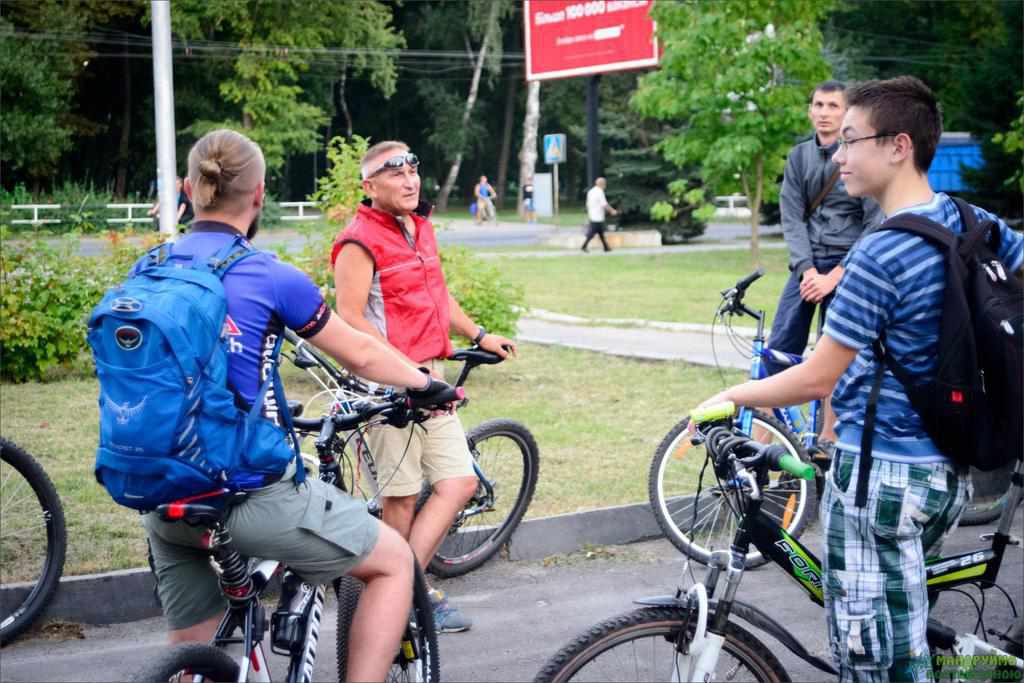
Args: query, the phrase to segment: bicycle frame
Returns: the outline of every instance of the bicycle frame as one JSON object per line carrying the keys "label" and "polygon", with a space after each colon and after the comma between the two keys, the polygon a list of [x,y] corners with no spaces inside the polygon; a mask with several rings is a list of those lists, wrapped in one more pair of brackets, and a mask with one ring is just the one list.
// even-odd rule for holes
{"label": "bicycle frame", "polygon": [[[769,376],[764,360],[769,358],[775,362],[788,367],[804,362],[803,356],[775,350],[765,345],[764,329],[765,311],[753,311],[741,304],[739,308],[741,312],[754,318],[757,322],[756,332],[752,344],[752,356],[749,377],[754,380],[764,379]],[[818,442],[815,430],[822,401],[816,399],[809,402],[809,415],[805,416],[799,405],[772,409],[773,414],[810,450]],[[752,421],[752,409],[744,407],[739,410],[739,422],[744,434],[751,435]]]}
{"label": "bicycle frame", "polygon": [[[670,604],[707,611],[706,628],[709,636],[724,633],[725,625],[733,613],[774,636],[797,656],[823,671],[837,673],[830,665],[807,652],[787,630],[757,608],[735,600],[744,570],[743,559],[752,544],[776,564],[803,589],[811,601],[820,606],[824,605],[822,565],[815,554],[794,538],[760,510],[761,501],[759,497],[748,499],[748,506],[740,521],[730,549],[712,553],[704,583],[699,591],[691,591],[684,600],[680,592],[673,598],[652,598],[635,601],[641,604],[658,605]],[[942,592],[966,584],[976,584],[982,591],[994,587],[1006,546],[1018,542],[1010,536],[1011,524],[1024,487],[1024,460],[1018,460],[1011,482],[1009,504],[1004,510],[990,547],[948,557],[935,558],[925,566],[930,600]],[[972,655],[992,655],[1006,658],[1005,663],[1015,659],[1007,653],[972,634],[959,634],[929,618],[927,634],[929,641],[953,652],[958,661],[969,661]],[[713,670],[714,662],[709,663],[686,653],[685,669],[697,675],[704,671]],[[722,597],[713,602],[721,572],[726,572],[726,582]],[[972,680],[971,672],[965,669],[956,669],[953,680]],[[753,475],[744,471],[748,481],[756,488]],[[1016,666],[1024,670],[1024,660],[1016,658]],[[701,634],[701,625],[697,624],[697,633]]]}

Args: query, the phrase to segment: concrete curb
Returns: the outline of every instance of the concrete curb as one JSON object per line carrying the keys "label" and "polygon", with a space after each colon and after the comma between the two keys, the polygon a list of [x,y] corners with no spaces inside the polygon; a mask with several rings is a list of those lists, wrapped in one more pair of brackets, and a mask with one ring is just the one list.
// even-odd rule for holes
{"label": "concrete curb", "polygon": [[[661,535],[648,504],[642,503],[526,520],[518,528],[508,544],[509,558],[516,561],[542,559],[551,555],[573,552],[587,545],[614,545],[638,541]],[[62,578],[58,590],[38,622],[53,619],[102,625],[128,622],[159,616],[161,611],[154,598],[154,579],[148,567]],[[0,602],[8,604],[24,596],[31,587],[22,585],[0,589]]]}

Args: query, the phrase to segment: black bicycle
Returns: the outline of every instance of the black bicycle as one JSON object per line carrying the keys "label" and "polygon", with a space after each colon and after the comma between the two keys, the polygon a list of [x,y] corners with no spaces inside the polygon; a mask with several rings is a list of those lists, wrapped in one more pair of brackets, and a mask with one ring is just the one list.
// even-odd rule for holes
{"label": "black bicycle", "polygon": [[63,508],[55,488],[45,471],[29,453],[8,440],[0,438],[0,509],[4,518],[0,528],[0,585],[3,589],[3,600],[0,604],[0,645],[8,643],[30,626],[47,605],[57,589],[64,565],[67,542]]}
{"label": "black bicycle", "polygon": [[[270,631],[270,650],[289,658],[288,683],[308,683],[312,682],[326,593],[325,586],[307,583],[279,561],[242,557],[232,546],[232,540],[224,522],[231,507],[245,501],[249,493],[224,488],[157,507],[155,513],[167,522],[180,521],[209,530],[209,550],[219,572],[221,591],[230,604],[210,645],[188,644],[174,647],[137,674],[133,680],[141,682],[168,681],[183,673],[193,675],[193,680],[239,681],[271,681],[264,643],[266,630]],[[308,470],[318,471],[321,480],[342,487],[341,464],[335,459],[336,443],[344,433],[367,423],[386,422],[399,426],[426,419],[430,411],[464,398],[463,390],[453,388],[427,405],[397,393],[381,401],[363,400],[346,414],[302,419],[302,403],[289,401],[297,429],[318,432],[318,462],[303,461]],[[425,580],[416,565],[410,619],[387,680],[437,683],[440,679],[440,663],[432,609]],[[339,682],[347,679],[349,629],[352,614],[362,583],[347,575],[334,581],[339,605],[339,626],[336,645]],[[273,576],[281,576],[281,598],[269,621],[261,600]]]}
{"label": "black bicycle", "polygon": [[[456,517],[439,549],[428,565],[429,572],[442,578],[460,576],[484,564],[505,545],[524,517],[536,488],[540,458],[536,441],[525,425],[509,419],[491,419],[467,431],[467,442],[473,458],[473,468],[479,482],[475,493]],[[315,348],[288,331],[286,337],[293,347],[287,354],[294,364],[306,370],[321,389],[306,404],[305,414],[347,414],[361,399],[386,400],[391,392],[360,379],[340,368]],[[380,512],[379,493],[382,482],[365,435],[365,425],[334,442],[334,456],[341,465],[342,489],[364,497],[375,514]],[[453,386],[462,388],[473,368],[500,363],[503,359],[496,354],[473,347],[455,351],[449,360],[464,363]],[[425,481],[415,509],[420,510],[431,494],[431,487]],[[310,433],[299,425],[299,432]]]}
{"label": "black bicycle", "polygon": [[[790,681],[789,676],[770,647],[738,622],[742,621],[770,635],[799,658],[825,673],[836,675],[833,665],[808,652],[794,635],[764,611],[737,599],[751,544],[797,582],[814,604],[823,605],[823,573],[817,557],[762,510],[763,492],[771,471],[784,471],[793,476],[812,481],[815,468],[786,453],[783,447],[766,445],[750,438],[733,419],[734,405],[727,403],[692,414],[698,430],[691,438],[705,447],[709,479],[739,481],[742,494],[731,511],[738,521],[730,548],[711,552],[705,579],[684,589],[687,573],[673,595],[636,600],[644,607],[596,625],[563,648],[547,662],[535,678],[537,682],[656,680],[689,681],[726,680]],[[952,655],[932,656],[936,680],[1022,680],[1024,661],[1020,658],[1024,616],[1019,615],[1009,595],[996,581],[1006,546],[1021,543],[1010,534],[1014,510],[1024,488],[1024,461],[1018,460],[1011,482],[1009,506],[1004,507],[998,530],[990,536],[991,546],[927,562],[926,571],[929,599],[936,600],[941,592],[973,585],[981,592],[976,633],[960,633],[930,618],[926,636],[933,653],[947,651]],[[995,588],[1008,599],[1015,623],[1004,633],[984,630],[985,591]],[[999,635],[1007,644],[1003,650],[987,641],[987,635]]]}

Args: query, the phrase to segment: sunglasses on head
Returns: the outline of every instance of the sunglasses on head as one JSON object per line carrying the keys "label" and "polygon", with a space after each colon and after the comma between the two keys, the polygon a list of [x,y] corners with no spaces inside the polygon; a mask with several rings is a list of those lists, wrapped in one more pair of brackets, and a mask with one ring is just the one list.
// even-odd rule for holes
{"label": "sunglasses on head", "polygon": [[406,152],[392,157],[384,161],[382,165],[372,172],[366,175],[363,179],[369,179],[387,170],[397,170],[402,168],[407,165],[416,170],[420,162],[418,158],[413,152]]}

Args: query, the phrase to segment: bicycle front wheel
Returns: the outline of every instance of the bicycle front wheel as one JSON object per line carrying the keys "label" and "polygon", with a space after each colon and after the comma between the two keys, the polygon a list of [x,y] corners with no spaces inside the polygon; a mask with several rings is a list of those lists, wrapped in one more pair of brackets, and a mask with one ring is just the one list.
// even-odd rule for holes
{"label": "bicycle front wheel", "polygon": [[[525,426],[510,420],[498,419],[484,422],[471,429],[467,435],[468,444],[481,477],[474,495],[459,514],[429,565],[429,571],[439,577],[448,578],[462,575],[480,566],[494,555],[508,540],[523,518],[534,493],[539,474],[539,451],[534,437]],[[430,495],[429,487],[425,488],[417,505],[418,510]]]}
{"label": "bicycle front wheel", "polygon": [[[687,430],[688,416],[678,423],[663,440],[656,451],[649,473],[649,497],[656,520],[670,542],[683,553],[703,564],[707,564],[712,550],[729,549],[737,528],[737,514],[743,493],[736,482],[717,482],[712,464],[705,465],[707,454],[704,446],[693,446]],[[795,478],[787,473],[769,472],[769,483],[762,488],[762,511],[794,537],[798,537],[816,511],[817,494],[814,482]],[[805,462],[809,461],[806,451],[795,436],[777,419],[755,411],[752,424],[752,436],[760,442],[783,445],[789,454]],[[759,566],[768,560],[754,547],[746,555],[747,568]],[[700,493],[696,495],[700,479]]]}
{"label": "bicycle front wheel", "polygon": [[[535,683],[563,683],[569,681],[657,681],[680,680],[680,648],[693,636],[693,624],[685,634],[682,629],[688,612],[682,607],[646,607],[608,620],[592,628],[561,650],[548,661],[534,679]],[[766,646],[736,624],[728,622],[725,631],[725,639],[712,680],[784,682],[791,680],[778,660]]]}
{"label": "bicycle front wheel", "polygon": [[0,527],[0,584],[5,588],[20,583],[26,590],[14,593],[14,597],[5,596],[0,607],[0,645],[6,644],[27,628],[42,611],[56,590],[63,569],[67,541],[63,509],[54,486],[41,466],[25,451],[8,440],[0,438],[0,507],[4,520]]}
{"label": "bicycle front wheel", "polygon": [[164,683],[181,680],[182,675],[192,674],[195,681],[200,675],[203,681],[232,682],[238,680],[239,670],[238,664],[225,651],[209,645],[196,643],[190,643],[176,646],[148,664],[131,679],[135,683]]}
{"label": "bicycle front wheel", "polygon": [[[385,679],[390,682],[440,683],[440,669],[437,637],[427,585],[417,562],[414,578],[412,608],[408,625],[394,662]],[[363,583],[352,577],[344,576],[334,582],[338,605],[336,643],[338,678],[341,683],[345,683],[348,676],[348,648],[351,625],[363,587]]]}

